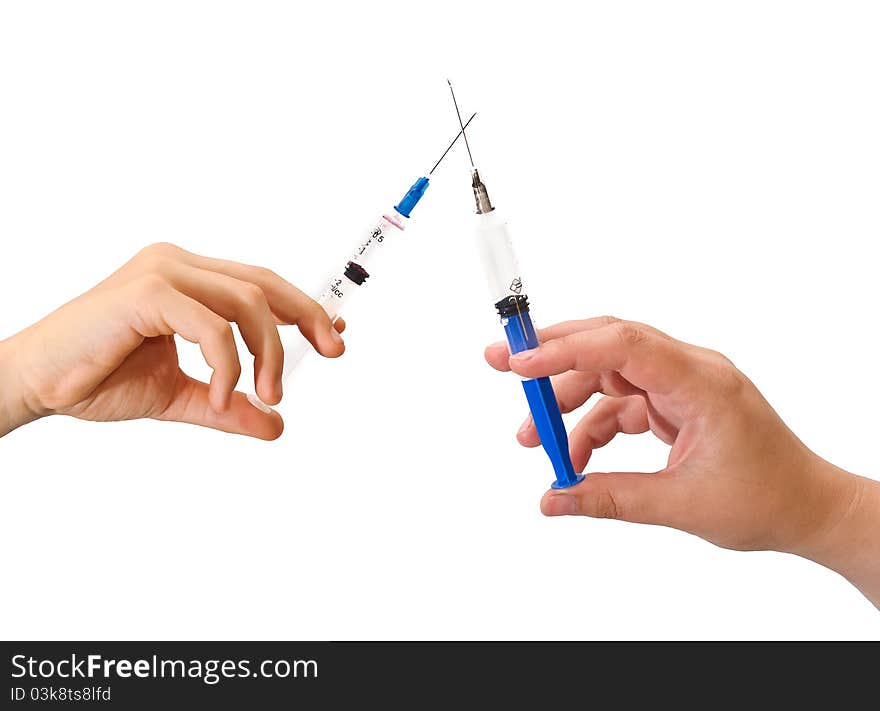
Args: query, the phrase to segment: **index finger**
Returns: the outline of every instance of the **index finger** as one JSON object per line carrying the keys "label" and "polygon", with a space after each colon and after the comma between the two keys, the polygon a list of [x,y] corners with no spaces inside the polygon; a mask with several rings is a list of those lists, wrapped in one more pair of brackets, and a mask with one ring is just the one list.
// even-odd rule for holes
{"label": "index finger", "polygon": [[255,284],[263,290],[270,307],[281,323],[296,325],[302,333],[321,354],[328,357],[336,357],[342,354],[344,347],[341,339],[334,337],[338,332],[321,306],[314,300],[295,286],[271,270],[227,260],[217,259],[192,253],[177,247],[173,247],[174,255],[193,266],[227,275],[237,279]]}
{"label": "index finger", "polygon": [[665,394],[681,389],[682,384],[693,383],[697,377],[696,358],[685,344],[661,335],[650,328],[634,322],[620,321],[600,328],[580,331],[548,341],[535,349],[521,352],[509,358],[510,368],[521,376],[532,378],[555,375],[571,370],[596,372],[606,370],[616,371],[635,386],[652,393]]}
{"label": "index finger", "polygon": [[[537,330],[538,341],[542,343],[549,340],[569,335],[579,331],[597,329],[620,321],[620,319],[610,316],[601,316],[584,319],[564,321],[542,329]],[[505,372],[510,370],[509,360],[510,354],[509,347],[506,341],[499,341],[488,346],[485,350],[484,355],[487,361],[493,368]]]}

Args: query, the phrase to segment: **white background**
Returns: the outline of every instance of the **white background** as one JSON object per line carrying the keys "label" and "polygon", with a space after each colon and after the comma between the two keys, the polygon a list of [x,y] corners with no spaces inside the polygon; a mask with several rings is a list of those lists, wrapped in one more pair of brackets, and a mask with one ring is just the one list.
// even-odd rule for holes
{"label": "white background", "polygon": [[[680,338],[724,351],[750,376],[808,446],[849,470],[877,477],[877,241],[880,236],[880,16],[872,2],[671,2],[543,3],[4,2],[0,13],[0,336],[10,335],[96,283],[147,243],[165,239],[202,253],[270,266],[311,292],[342,262],[373,218],[394,204],[457,131],[445,78],[455,81],[463,111],[480,111],[469,138],[493,199],[510,221],[540,323],[607,313],[646,321]],[[409,228],[348,310],[347,354],[335,363],[312,356],[286,391],[284,436],[271,444],[187,426],[145,421],[101,425],[50,417],[0,440],[0,635],[10,638],[878,638],[880,614],[837,574],[788,555],[727,552],[681,532],[600,520],[543,518],[536,505],[553,476],[543,453],[514,442],[526,405],[516,378],[495,373],[482,360],[482,348],[501,336],[470,236],[471,199],[465,153],[456,149],[440,169]],[[594,456],[594,469],[660,469],[667,449],[648,436],[620,438]],[[183,355],[190,372],[207,374],[193,347]]]}

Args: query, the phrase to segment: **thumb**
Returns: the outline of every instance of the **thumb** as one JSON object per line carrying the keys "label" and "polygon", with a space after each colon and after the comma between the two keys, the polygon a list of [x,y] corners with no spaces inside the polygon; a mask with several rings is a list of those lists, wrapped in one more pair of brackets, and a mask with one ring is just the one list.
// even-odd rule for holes
{"label": "thumb", "polygon": [[667,471],[653,473],[633,472],[589,473],[581,483],[569,488],[547,491],[541,502],[541,512],[548,516],[579,515],[600,518],[608,518],[640,523],[670,525],[670,514],[678,497],[677,484],[672,480]]}
{"label": "thumb", "polygon": [[241,434],[266,440],[278,439],[283,430],[283,422],[281,416],[271,408],[259,409],[250,402],[245,394],[237,391],[233,391],[228,408],[221,412],[212,408],[208,400],[209,384],[193,379],[180,371],[175,392],[169,405],[156,419],[189,423],[236,434]]}

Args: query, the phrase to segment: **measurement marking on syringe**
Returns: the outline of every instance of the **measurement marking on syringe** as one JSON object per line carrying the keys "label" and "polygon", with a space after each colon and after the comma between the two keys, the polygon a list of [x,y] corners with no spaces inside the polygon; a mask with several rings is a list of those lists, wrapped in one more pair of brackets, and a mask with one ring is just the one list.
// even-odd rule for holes
{"label": "measurement marking on syringe", "polygon": [[366,251],[374,244],[379,244],[383,243],[385,235],[380,227],[376,227],[370,234],[368,238],[362,243],[356,252],[356,256],[363,256]]}

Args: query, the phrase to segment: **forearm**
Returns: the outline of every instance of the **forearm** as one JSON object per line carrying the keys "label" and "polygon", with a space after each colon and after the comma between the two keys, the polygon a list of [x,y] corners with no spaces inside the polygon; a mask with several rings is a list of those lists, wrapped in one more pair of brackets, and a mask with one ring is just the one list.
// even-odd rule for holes
{"label": "forearm", "polygon": [[880,609],[880,482],[852,474],[828,465],[843,484],[833,495],[839,497],[840,513],[819,536],[801,550],[795,552],[839,573],[854,585],[876,606]]}
{"label": "forearm", "polygon": [[14,429],[38,418],[37,414],[28,406],[26,392],[21,379],[21,373],[16,360],[16,344],[14,339],[0,340],[0,438]]}

